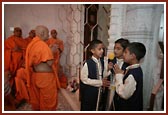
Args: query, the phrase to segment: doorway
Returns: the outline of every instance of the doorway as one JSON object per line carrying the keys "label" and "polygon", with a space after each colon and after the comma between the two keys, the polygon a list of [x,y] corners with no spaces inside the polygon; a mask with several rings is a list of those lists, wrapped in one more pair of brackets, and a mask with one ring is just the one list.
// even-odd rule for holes
{"label": "doorway", "polygon": [[97,39],[101,40],[104,44],[105,48],[104,49],[104,55],[106,54],[106,50],[108,45],[108,37],[109,39],[108,32],[110,20],[110,11],[111,5],[109,4],[87,4],[85,5],[84,6],[85,10],[84,19],[84,46],[83,61],[87,60],[90,57],[88,49],[89,44],[91,40]]}

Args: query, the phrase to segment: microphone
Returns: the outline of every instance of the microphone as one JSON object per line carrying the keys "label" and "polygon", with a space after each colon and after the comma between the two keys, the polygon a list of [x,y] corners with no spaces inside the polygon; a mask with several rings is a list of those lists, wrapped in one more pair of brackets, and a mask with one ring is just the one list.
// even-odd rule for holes
{"label": "microphone", "polygon": [[112,62],[113,58],[114,60],[115,54],[112,52],[111,51],[108,55],[108,63],[111,62]]}

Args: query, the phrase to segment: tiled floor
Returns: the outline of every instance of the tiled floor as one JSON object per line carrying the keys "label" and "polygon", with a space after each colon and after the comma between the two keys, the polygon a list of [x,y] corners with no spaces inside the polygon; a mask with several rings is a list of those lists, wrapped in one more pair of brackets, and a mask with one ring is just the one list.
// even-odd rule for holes
{"label": "tiled floor", "polygon": [[[70,93],[69,94],[72,92],[69,92],[65,89],[61,89],[64,91],[64,95],[61,90],[58,94],[58,105],[56,111],[73,111],[73,107],[71,106],[67,100],[68,98],[65,97],[66,92],[67,94]],[[25,103],[21,105],[17,110],[18,111],[32,111],[31,107],[32,106],[27,103]],[[73,94],[71,94],[71,97],[69,98],[71,98]]]}

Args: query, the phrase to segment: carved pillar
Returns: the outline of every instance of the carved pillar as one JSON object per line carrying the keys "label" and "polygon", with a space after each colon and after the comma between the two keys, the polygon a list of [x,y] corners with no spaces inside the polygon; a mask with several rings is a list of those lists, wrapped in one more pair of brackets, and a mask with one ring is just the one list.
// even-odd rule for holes
{"label": "carved pillar", "polygon": [[80,65],[81,59],[81,49],[83,46],[81,44],[81,40],[83,36],[82,37],[83,32],[82,29],[83,29],[81,25],[82,25],[83,21],[81,18],[82,18],[83,10],[82,11],[83,5],[79,4],[73,4],[69,7],[72,9],[72,18],[70,24],[71,22],[71,26],[70,30],[71,34],[72,37],[70,43],[71,41],[70,46],[70,56],[66,58],[68,58],[70,62],[69,63],[69,73],[70,71],[69,75],[72,77],[77,77],[78,79],[79,74],[78,70]]}
{"label": "carved pillar", "polygon": [[121,37],[122,27],[122,17],[123,9],[123,5],[119,4],[120,5],[116,4],[112,4],[114,5],[111,5],[111,9],[110,20],[110,27],[108,31],[109,37],[108,42],[109,40],[109,44],[107,54],[110,52],[113,52],[114,44],[115,41]]}

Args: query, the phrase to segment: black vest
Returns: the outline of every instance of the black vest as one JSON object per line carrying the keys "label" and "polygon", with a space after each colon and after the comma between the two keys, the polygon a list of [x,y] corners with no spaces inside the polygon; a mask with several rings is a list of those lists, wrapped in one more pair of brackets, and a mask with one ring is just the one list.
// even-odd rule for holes
{"label": "black vest", "polygon": [[123,84],[125,80],[130,74],[132,74],[137,84],[136,87],[136,89],[132,96],[126,100],[122,98],[115,92],[114,100],[115,110],[118,111],[142,111],[143,109],[143,75],[142,70],[139,66],[138,68],[130,69],[126,74],[123,79]]}

